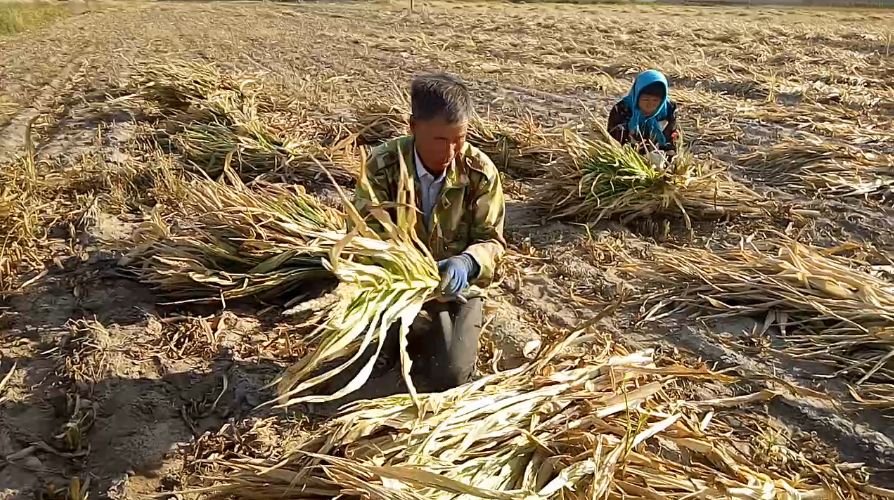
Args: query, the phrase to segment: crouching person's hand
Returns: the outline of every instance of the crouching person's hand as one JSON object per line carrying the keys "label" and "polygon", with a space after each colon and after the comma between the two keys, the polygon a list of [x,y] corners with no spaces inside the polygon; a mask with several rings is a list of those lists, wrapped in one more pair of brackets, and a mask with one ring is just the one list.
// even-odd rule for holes
{"label": "crouching person's hand", "polygon": [[439,289],[444,296],[457,296],[465,289],[469,286],[469,281],[475,279],[479,271],[479,267],[474,258],[464,253],[459,255],[442,260],[438,262],[438,268],[441,278]]}

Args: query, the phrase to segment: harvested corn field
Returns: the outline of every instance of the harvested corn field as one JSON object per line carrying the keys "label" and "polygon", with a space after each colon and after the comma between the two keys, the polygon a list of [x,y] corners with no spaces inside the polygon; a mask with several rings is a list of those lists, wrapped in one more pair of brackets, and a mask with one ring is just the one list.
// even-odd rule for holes
{"label": "harvested corn field", "polygon": [[[476,2],[388,3],[108,3],[0,40],[0,498],[498,498],[894,498],[894,198],[894,15],[888,11]],[[479,115],[470,125],[468,141],[489,155],[501,173],[506,199],[506,255],[487,296],[477,379],[447,392],[432,393],[411,378],[405,328],[426,301],[437,300],[435,261],[414,234],[413,191],[364,222],[350,205],[369,147],[408,132],[408,86],[413,74],[449,70],[469,83]],[[686,150],[662,169],[609,139],[604,129],[609,110],[628,90],[636,73],[656,67],[669,79]],[[358,362],[362,350],[380,351],[390,324],[402,324],[400,382],[405,393],[356,403],[335,415],[341,395],[363,396],[374,361]]]}

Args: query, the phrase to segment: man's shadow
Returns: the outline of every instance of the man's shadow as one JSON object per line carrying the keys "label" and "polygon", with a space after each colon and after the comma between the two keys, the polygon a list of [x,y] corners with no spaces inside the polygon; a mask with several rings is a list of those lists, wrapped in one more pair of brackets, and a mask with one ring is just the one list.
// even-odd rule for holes
{"label": "man's shadow", "polygon": [[[222,357],[214,360],[208,368],[168,373],[160,378],[144,377],[109,377],[95,382],[88,394],[75,396],[47,383],[42,370],[36,369],[25,371],[25,385],[35,385],[28,396],[0,404],[0,452],[0,484],[24,494],[37,495],[53,486],[63,486],[75,475],[92,479],[91,493],[103,497],[133,476],[152,479],[162,473],[162,466],[179,444],[187,443],[207,432],[217,432],[226,422],[270,415],[274,410],[257,407],[275,396],[265,386],[281,372],[282,366],[269,361],[237,361]],[[4,358],[4,369],[13,363],[21,367],[40,366],[39,359]],[[148,495],[151,491],[131,491]]]}
{"label": "man's shadow", "polygon": [[[259,406],[275,398],[274,390],[266,387],[290,363],[296,361],[300,351],[290,356],[244,355],[243,346],[275,337],[273,325],[260,322],[251,338],[238,337],[241,332],[229,334],[227,343],[201,355],[171,356],[157,332],[150,331],[148,319],[219,313],[219,307],[181,307],[166,310],[147,286],[122,276],[113,263],[105,258],[65,263],[37,278],[20,293],[0,301],[0,381],[12,372],[0,398],[0,486],[25,498],[35,498],[54,487],[65,487],[73,476],[91,479],[90,494],[102,498],[124,488],[132,494],[149,494],[167,459],[180,443],[187,443],[206,432],[217,432],[226,422],[270,415],[280,410]],[[231,304],[228,310],[243,308],[244,317],[253,318],[260,306]],[[98,325],[100,331],[84,334],[89,325]]]}

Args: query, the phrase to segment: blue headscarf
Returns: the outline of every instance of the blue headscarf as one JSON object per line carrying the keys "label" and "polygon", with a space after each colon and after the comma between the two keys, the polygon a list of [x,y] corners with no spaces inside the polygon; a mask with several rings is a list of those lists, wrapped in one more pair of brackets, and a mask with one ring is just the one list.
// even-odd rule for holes
{"label": "blue headscarf", "polygon": [[[659,122],[667,118],[668,96],[668,83],[666,77],[660,72],[656,70],[649,70],[641,73],[637,76],[629,93],[623,99],[631,111],[631,116],[628,126],[628,130],[633,133],[638,132],[645,138],[650,140],[663,147],[667,142]],[[641,112],[638,105],[640,92],[647,86],[656,82],[662,84],[664,88],[664,100],[652,115],[644,116]]]}

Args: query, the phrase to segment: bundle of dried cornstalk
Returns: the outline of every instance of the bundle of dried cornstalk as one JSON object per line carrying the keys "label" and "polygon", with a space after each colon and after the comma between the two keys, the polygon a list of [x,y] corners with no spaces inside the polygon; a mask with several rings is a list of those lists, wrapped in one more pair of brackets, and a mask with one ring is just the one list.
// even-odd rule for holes
{"label": "bundle of dried cornstalk", "polygon": [[470,133],[469,142],[485,152],[493,160],[497,167],[517,177],[539,177],[546,174],[549,168],[563,153],[560,142],[561,133],[544,131],[530,115],[515,125],[480,119],[473,121]]}
{"label": "bundle of dried cornstalk", "polygon": [[596,125],[596,138],[588,139],[569,131],[565,137],[566,158],[553,164],[547,177],[544,201],[550,208],[555,217],[581,219],[619,218],[623,222],[659,214],[680,214],[691,229],[691,218],[713,218],[731,215],[759,215],[766,212],[758,206],[769,203],[756,193],[731,179],[720,169],[697,166],[690,155],[681,153],[663,169],[656,167],[629,145],[621,145],[613,139],[603,127]]}
{"label": "bundle of dried cornstalk", "polygon": [[816,139],[801,142],[791,141],[782,142],[767,150],[759,151],[741,158],[742,166],[748,168],[750,173],[764,183],[782,188],[801,187],[829,196],[861,196],[894,190],[894,156],[867,152],[842,144]]}
{"label": "bundle of dried cornstalk", "polygon": [[[654,498],[659,499],[707,498],[822,498],[871,497],[856,466],[818,464],[784,444],[774,445],[772,453],[764,453],[758,426],[738,434],[725,420],[729,408],[760,398],[749,397],[695,401],[678,398],[680,385],[701,380],[730,383],[730,378],[704,369],[693,369],[678,365],[657,366],[650,351],[629,353],[596,336],[581,336],[579,332],[542,351],[535,361],[513,370],[497,373],[442,393],[418,395],[418,400],[402,395],[356,403],[334,419],[309,432],[291,435],[289,442],[263,450],[260,455],[233,454],[214,457],[203,475],[205,487],[191,490],[222,498],[278,498],[303,499],[349,497],[417,500],[467,498],[514,499]],[[588,349],[589,355],[570,355],[566,348],[594,343],[602,348]]]}
{"label": "bundle of dried cornstalk", "polygon": [[855,249],[854,245],[825,248],[808,246],[786,239],[769,240],[718,252],[697,248],[653,248],[650,261],[629,260],[626,269],[651,281],[658,280],[671,290],[659,293],[663,300],[649,313],[650,318],[669,304],[675,305],[677,311],[696,309],[696,318],[705,320],[744,315],[765,317],[763,333],[773,326],[778,326],[783,339],[789,343],[787,351],[795,356],[812,359],[832,367],[836,374],[844,375],[858,384],[866,382],[893,383],[894,376],[894,284],[866,263],[845,255]]}
{"label": "bundle of dried cornstalk", "polygon": [[184,181],[169,174],[160,184],[178,219],[176,227],[167,223],[157,210],[135,235],[136,248],[128,255],[125,265],[136,259],[140,264],[138,276],[167,298],[176,301],[223,301],[252,296],[270,298],[289,293],[306,282],[328,276],[321,259],[345,233],[344,219],[340,213],[323,205],[302,187],[258,182],[246,187],[233,171],[226,168],[224,181],[196,178]]}
{"label": "bundle of dried cornstalk", "polygon": [[[320,164],[340,183],[347,184],[354,179],[347,167],[353,157],[340,149],[324,148],[316,139],[314,125],[310,120],[293,118],[302,115],[302,111],[295,102],[278,102],[260,90],[259,78],[246,75],[226,76],[213,66],[184,62],[167,64],[147,64],[131,83],[139,89],[139,94],[170,109],[166,114],[165,129],[160,135],[173,148],[190,160],[195,168],[215,177],[222,172],[225,159],[231,156],[236,160],[236,169],[246,178],[271,173],[308,183],[327,179]],[[288,114],[278,113],[287,110]]]}
{"label": "bundle of dried cornstalk", "polygon": [[[346,230],[345,217],[321,204],[301,187],[258,183],[246,187],[232,170],[225,168],[226,183],[197,178],[186,182],[171,175],[163,181],[165,189],[178,195],[172,197],[179,223],[173,228],[158,214],[136,235],[138,246],[124,261],[139,264],[136,270],[140,278],[168,297],[182,301],[224,300],[254,296],[265,298],[281,296],[328,277],[337,277],[340,283],[331,300],[313,319],[320,325],[307,340],[317,348],[277,380],[283,406],[306,400],[323,402],[339,398],[359,388],[367,380],[377,356],[360,361],[361,354],[372,344],[381,350],[387,330],[394,324],[400,324],[400,336],[405,337],[411,323],[440,282],[434,259],[415,234],[415,194],[404,170],[396,206],[396,220],[392,220],[387,210],[375,205],[370,212],[385,233],[375,234],[341,191],[350,230]],[[331,396],[313,396],[305,393],[356,363],[365,363],[359,374],[343,388]],[[338,368],[318,375],[317,370],[329,361],[348,357]],[[409,386],[410,359],[405,356],[402,361]],[[368,182],[361,167],[360,184]]]}
{"label": "bundle of dried cornstalk", "polygon": [[127,85],[136,88],[140,94],[158,102],[168,109],[186,109],[194,103],[204,101],[212,103],[218,100],[228,98],[239,101],[253,99],[259,102],[262,109],[268,110],[274,107],[274,103],[258,92],[258,82],[256,76],[243,73],[224,73],[215,65],[182,60],[172,61],[155,59],[145,61],[139,66],[139,70],[131,77]]}

